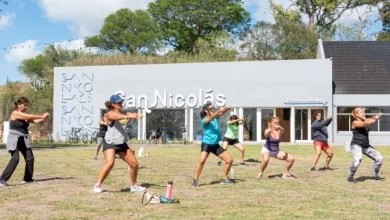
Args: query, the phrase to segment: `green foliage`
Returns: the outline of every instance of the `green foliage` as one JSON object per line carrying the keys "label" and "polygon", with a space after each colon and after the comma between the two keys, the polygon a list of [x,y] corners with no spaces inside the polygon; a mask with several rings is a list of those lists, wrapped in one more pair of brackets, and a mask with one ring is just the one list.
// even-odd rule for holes
{"label": "green foliage", "polygon": [[123,53],[130,54],[140,52],[153,52],[160,47],[160,35],[158,26],[151,18],[147,11],[141,10],[132,11],[129,9],[124,8],[119,10],[112,14],[106,17],[103,27],[100,31],[100,35],[90,38],[85,41],[85,45],[89,47],[98,47],[104,50],[118,50]]}
{"label": "green foliage", "polygon": [[254,59],[261,60],[273,60],[278,58],[278,55],[276,49],[277,48],[276,35],[274,31],[274,25],[263,21],[259,21],[261,22],[256,23],[253,28],[245,32],[240,35],[240,40],[243,41],[241,48],[248,53],[249,57]]}
{"label": "green foliage", "polygon": [[0,93],[0,104],[1,102],[0,109],[0,122],[9,120],[10,114],[11,114],[15,107],[14,102],[21,96],[25,96],[26,94],[22,88],[21,90],[21,83],[17,82],[15,82],[7,81],[3,92]]}
{"label": "green foliage", "polygon": [[377,38],[378,41],[390,41],[390,2],[385,2],[380,10],[380,19],[381,17],[383,27]]}
{"label": "green foliage", "polygon": [[249,28],[250,14],[243,7],[240,0],[183,0],[179,1],[175,0],[157,0],[149,4],[149,8],[148,10],[161,29],[163,37],[165,43],[175,48],[175,50],[195,53],[198,51],[196,47],[198,39],[207,37],[212,33],[224,31],[234,35]]}

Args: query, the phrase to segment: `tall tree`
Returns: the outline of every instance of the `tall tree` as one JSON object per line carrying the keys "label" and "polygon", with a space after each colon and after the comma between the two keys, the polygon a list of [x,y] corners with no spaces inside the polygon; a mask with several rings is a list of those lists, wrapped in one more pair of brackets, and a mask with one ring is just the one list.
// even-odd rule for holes
{"label": "tall tree", "polygon": [[[0,0],[0,4],[2,4],[7,5],[8,3],[8,1],[2,0]],[[0,13],[2,11],[0,7]],[[0,17],[1,17],[1,16],[0,15]]]}
{"label": "tall tree", "polygon": [[383,3],[383,5],[380,9],[380,17],[382,21],[383,25],[382,31],[379,34],[377,38],[378,41],[390,41],[390,2],[385,2],[387,3]]}
{"label": "tall tree", "polygon": [[[297,7],[300,13],[301,13],[309,18],[308,25],[314,27],[318,28],[319,33],[328,31],[332,31],[332,28],[334,28],[334,23],[347,11],[354,8],[365,5],[375,5],[384,0],[292,0],[292,5]],[[270,0],[272,6],[274,5],[273,0]]]}
{"label": "tall tree", "polygon": [[247,31],[242,33],[240,36],[240,40],[244,42],[241,46],[241,49],[243,49],[251,59],[264,60],[270,60],[277,59],[278,55],[276,50],[277,48],[276,35],[274,31],[274,25],[263,21],[260,21],[254,25],[254,27]]}
{"label": "tall tree", "polygon": [[225,31],[234,35],[248,29],[250,20],[250,14],[243,8],[241,0],[157,0],[149,4],[149,11],[154,19],[160,27],[162,32],[164,41],[167,45],[171,46],[177,50],[195,53],[197,51],[196,47],[196,43],[199,38],[202,38],[214,32]]}
{"label": "tall tree", "polygon": [[277,46],[277,51],[280,58],[285,59],[308,59],[315,58],[318,36],[315,27],[309,26],[303,23],[301,16],[297,11],[293,10],[288,10],[284,9],[280,6],[275,6],[273,12],[273,14],[276,22],[273,27],[275,35]]}
{"label": "tall tree", "polygon": [[129,9],[125,8],[119,10],[112,14],[106,17],[102,28],[100,31],[100,35],[90,38],[85,41],[85,45],[91,47],[97,47],[106,50],[117,50],[125,54],[131,54],[139,52],[152,52],[159,48],[160,34],[158,26],[152,19],[147,11],[141,10],[132,11]]}

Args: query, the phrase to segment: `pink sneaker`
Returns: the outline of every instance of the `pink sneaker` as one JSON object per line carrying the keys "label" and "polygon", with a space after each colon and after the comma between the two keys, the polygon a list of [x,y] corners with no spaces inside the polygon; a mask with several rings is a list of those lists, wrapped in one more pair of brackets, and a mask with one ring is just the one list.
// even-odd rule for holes
{"label": "pink sneaker", "polygon": [[285,179],[292,180],[290,179],[295,179],[295,176],[294,176],[290,174],[283,174],[282,178]]}

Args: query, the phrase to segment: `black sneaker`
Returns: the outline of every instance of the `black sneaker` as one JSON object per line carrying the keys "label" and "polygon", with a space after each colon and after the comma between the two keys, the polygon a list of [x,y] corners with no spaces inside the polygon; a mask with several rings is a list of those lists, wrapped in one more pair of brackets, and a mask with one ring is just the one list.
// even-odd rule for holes
{"label": "black sneaker", "polygon": [[221,166],[221,162],[220,160],[217,164],[217,166]]}
{"label": "black sneaker", "polygon": [[238,165],[242,166],[246,166],[246,164],[247,163],[243,162]]}
{"label": "black sneaker", "polygon": [[193,179],[192,184],[193,187],[197,187],[198,185],[198,184],[197,180]]}
{"label": "black sneaker", "polygon": [[355,183],[356,182],[354,178],[351,176],[349,176],[347,180],[349,183]]}
{"label": "black sneaker", "polygon": [[0,187],[4,186],[8,186],[8,183],[5,181],[0,180]]}
{"label": "black sneaker", "polygon": [[227,179],[222,179],[221,184],[234,184],[231,180]]}
{"label": "black sneaker", "polygon": [[309,170],[312,171],[316,171],[318,170],[314,167],[313,167]]}

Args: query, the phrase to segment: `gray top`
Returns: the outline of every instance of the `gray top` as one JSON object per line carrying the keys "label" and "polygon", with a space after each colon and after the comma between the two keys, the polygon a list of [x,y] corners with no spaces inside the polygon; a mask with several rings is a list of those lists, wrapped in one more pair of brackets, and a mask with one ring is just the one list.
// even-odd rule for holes
{"label": "gray top", "polygon": [[125,128],[126,124],[122,125],[119,120],[115,120],[117,121],[113,121],[110,125],[109,123],[108,128],[104,138],[108,144],[117,145],[123,144],[128,142],[128,138],[126,132],[125,133]]}
{"label": "gray top", "polygon": [[7,137],[6,148],[9,151],[14,151],[16,150],[18,141],[20,137],[23,137],[24,139],[25,144],[27,149],[31,148],[31,146],[29,140],[29,134],[20,133],[22,132],[16,130],[10,129]]}
{"label": "gray top", "polygon": [[313,133],[313,140],[315,141],[319,141],[324,143],[328,143],[328,137],[327,126],[331,123],[332,119],[325,119],[327,120],[317,121],[317,120],[312,123]]}

